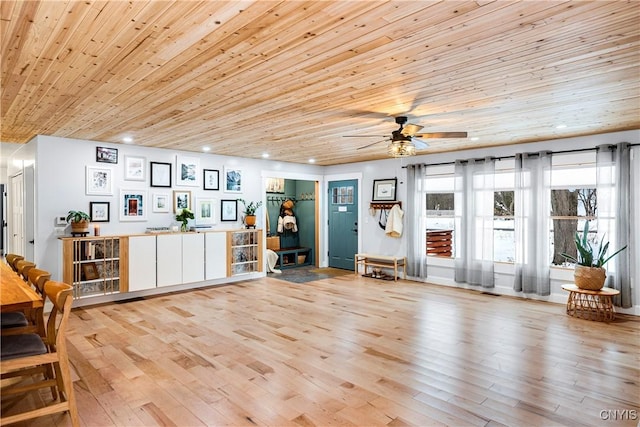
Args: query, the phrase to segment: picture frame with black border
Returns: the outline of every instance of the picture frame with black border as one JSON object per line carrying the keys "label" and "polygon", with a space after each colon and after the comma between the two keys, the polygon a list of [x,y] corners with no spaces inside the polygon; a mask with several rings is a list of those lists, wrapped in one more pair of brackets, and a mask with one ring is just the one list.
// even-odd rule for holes
{"label": "picture frame with black border", "polygon": [[372,201],[396,201],[396,196],[397,178],[393,178],[391,179],[385,179],[373,180],[373,192]]}
{"label": "picture frame with black border", "polygon": [[118,149],[106,147],[101,147],[97,146],[96,149],[96,162],[105,163],[118,164]]}
{"label": "picture frame with black border", "polygon": [[153,187],[172,188],[172,179],[171,175],[172,171],[172,163],[156,162],[150,162],[150,186]]}
{"label": "picture frame with black border", "polygon": [[237,200],[221,200],[221,221],[232,222],[238,220],[237,205]]}
{"label": "picture frame with black border", "polygon": [[90,202],[90,222],[110,222],[110,202],[99,201],[97,202]]}
{"label": "picture frame with black border", "polygon": [[173,210],[176,214],[182,211],[182,209],[186,208],[191,210],[191,191],[179,190],[173,190]]}
{"label": "picture frame with black border", "polygon": [[207,169],[203,169],[203,190],[219,190],[219,170]]}

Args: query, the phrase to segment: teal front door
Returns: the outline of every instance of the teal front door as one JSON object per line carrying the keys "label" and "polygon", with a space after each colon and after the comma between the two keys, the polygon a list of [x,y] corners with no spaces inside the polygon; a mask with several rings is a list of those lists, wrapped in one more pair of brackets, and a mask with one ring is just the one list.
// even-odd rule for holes
{"label": "teal front door", "polygon": [[329,211],[328,215],[329,221],[329,267],[354,270],[354,258],[358,248],[358,184],[357,180],[329,181]]}

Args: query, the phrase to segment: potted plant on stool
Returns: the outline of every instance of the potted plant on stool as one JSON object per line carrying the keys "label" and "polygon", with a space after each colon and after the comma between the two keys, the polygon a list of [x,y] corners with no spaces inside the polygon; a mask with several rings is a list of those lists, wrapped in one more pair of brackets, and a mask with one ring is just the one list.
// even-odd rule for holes
{"label": "potted plant on stool", "polygon": [[625,249],[626,245],[615,252],[605,259],[605,256],[609,246],[609,242],[604,243],[604,235],[597,250],[592,243],[588,241],[589,225],[589,221],[585,221],[582,239],[576,231],[575,236],[575,243],[577,251],[577,257],[564,253],[560,254],[566,259],[575,263],[574,281],[578,288],[596,291],[603,288],[606,277],[606,271],[603,266],[611,259]]}
{"label": "potted plant on stool", "polygon": [[90,216],[86,213],[82,211],[70,210],[67,215],[66,220],[71,226],[72,231],[72,235],[79,234],[88,234],[88,230],[90,221]]}
{"label": "potted plant on stool", "polygon": [[245,215],[244,222],[248,229],[250,227],[255,227],[256,221],[256,216],[255,214],[257,209],[262,205],[262,201],[254,202],[247,203],[244,199],[237,199],[242,202],[245,208],[243,212]]}

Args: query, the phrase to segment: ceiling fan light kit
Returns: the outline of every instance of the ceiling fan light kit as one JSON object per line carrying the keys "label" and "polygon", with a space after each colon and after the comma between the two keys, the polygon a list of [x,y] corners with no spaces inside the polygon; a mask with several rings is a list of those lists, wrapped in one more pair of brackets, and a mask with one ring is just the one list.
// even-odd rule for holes
{"label": "ceiling fan light kit", "polygon": [[416,153],[416,147],[412,142],[408,141],[392,141],[388,147],[388,153],[393,157],[405,157],[414,156]]}
{"label": "ceiling fan light kit", "polygon": [[[407,123],[408,119],[406,116],[397,116],[395,119],[396,124],[400,125],[399,129],[393,131],[390,140],[387,152],[393,157],[404,157],[416,155],[416,148],[421,149],[427,148],[429,144],[417,138],[467,138],[467,132],[440,132],[417,134],[424,126]],[[349,137],[382,137],[382,135],[349,135]],[[368,148],[385,140],[372,143],[358,148],[359,149]]]}

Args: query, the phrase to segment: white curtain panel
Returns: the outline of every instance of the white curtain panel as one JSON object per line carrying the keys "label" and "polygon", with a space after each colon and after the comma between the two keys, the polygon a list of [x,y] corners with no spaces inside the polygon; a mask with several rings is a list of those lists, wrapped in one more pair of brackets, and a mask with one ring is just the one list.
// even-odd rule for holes
{"label": "white curtain panel", "polygon": [[519,292],[532,293],[543,296],[550,295],[550,264],[551,260],[549,244],[550,232],[550,219],[551,153],[546,151],[537,153],[518,153],[515,157],[515,190],[514,197],[515,219],[515,244],[516,252],[515,267],[514,290]]}
{"label": "white curtain panel", "polygon": [[494,275],[493,226],[495,178],[495,159],[487,158],[483,159],[471,159],[467,161],[455,161],[455,193],[456,231],[455,282],[464,283],[481,286],[485,288],[493,288],[495,282]]}
{"label": "white curtain panel", "polygon": [[631,150],[629,144],[625,143],[614,145],[605,145],[597,147],[597,155],[596,159],[597,175],[596,185],[598,217],[597,221],[598,241],[603,239],[610,242],[608,255],[627,245],[627,249],[617,255],[606,264],[607,276],[605,286],[620,290],[620,295],[614,298],[615,305],[627,308],[632,307],[632,296],[630,266],[630,257],[631,251],[629,247],[631,231],[630,217],[631,213],[630,204]]}
{"label": "white curtain panel", "polygon": [[426,166],[421,164],[407,165],[407,204],[405,213],[408,241],[407,264],[407,274],[413,277],[426,278],[427,274],[426,259],[426,191],[425,186]]}

